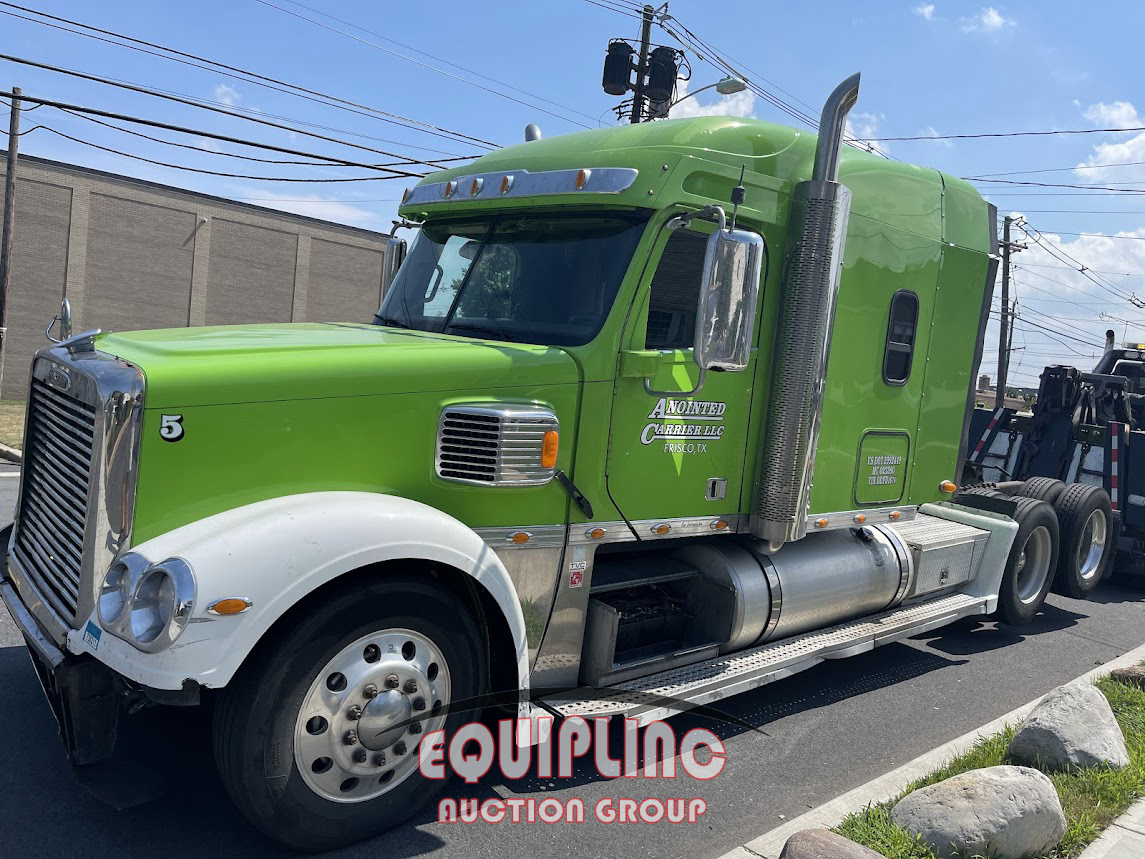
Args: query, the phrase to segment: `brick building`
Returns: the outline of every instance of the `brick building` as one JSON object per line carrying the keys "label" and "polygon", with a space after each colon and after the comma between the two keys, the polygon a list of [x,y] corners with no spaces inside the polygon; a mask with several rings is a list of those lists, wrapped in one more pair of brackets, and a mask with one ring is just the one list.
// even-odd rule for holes
{"label": "brick building", "polygon": [[[3,399],[25,397],[30,356],[47,342],[43,332],[66,293],[71,305],[75,332],[93,328],[117,330],[259,322],[320,321],[368,321],[378,306],[386,235],[64,163],[21,155],[17,172],[14,234],[2,392]],[[0,159],[0,182],[5,166]]]}

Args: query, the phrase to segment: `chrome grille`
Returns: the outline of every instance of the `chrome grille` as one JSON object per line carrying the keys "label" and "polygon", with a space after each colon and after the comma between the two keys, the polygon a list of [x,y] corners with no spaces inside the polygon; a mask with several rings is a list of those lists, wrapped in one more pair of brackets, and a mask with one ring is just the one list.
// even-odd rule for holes
{"label": "chrome grille", "polygon": [[439,477],[453,481],[490,485],[531,485],[547,483],[556,469],[542,466],[542,449],[545,432],[558,430],[558,418],[550,411],[540,407],[507,404],[502,406],[454,406],[443,410],[439,423],[436,456],[436,470]]}
{"label": "chrome grille", "polygon": [[25,444],[19,521],[13,548],[28,577],[53,609],[63,618],[75,622],[77,614],[88,502],[91,487],[94,457],[96,409],[33,378],[31,386]]}

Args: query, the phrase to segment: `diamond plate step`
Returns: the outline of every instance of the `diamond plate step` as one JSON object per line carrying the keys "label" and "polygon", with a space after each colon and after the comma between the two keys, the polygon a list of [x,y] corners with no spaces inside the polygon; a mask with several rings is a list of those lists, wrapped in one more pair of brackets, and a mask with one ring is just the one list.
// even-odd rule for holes
{"label": "diamond plate step", "polygon": [[558,716],[620,716],[635,719],[642,725],[778,680],[831,658],[839,658],[865,652],[873,647],[939,627],[962,617],[986,613],[987,598],[953,594],[749,649],[598,690],[584,687],[540,698],[538,702]]}

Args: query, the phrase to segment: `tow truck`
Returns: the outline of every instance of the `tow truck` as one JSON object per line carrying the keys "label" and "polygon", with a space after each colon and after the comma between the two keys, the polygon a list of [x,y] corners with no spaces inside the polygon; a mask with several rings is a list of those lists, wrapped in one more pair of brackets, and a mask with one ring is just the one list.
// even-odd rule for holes
{"label": "tow truck", "polygon": [[142,708],[208,705],[220,778],[243,815],[273,839],[298,850],[330,849],[396,826],[430,802],[443,786],[418,768],[421,739],[452,734],[499,701],[524,724],[620,716],[641,725],[968,617],[993,615],[1012,625],[1034,617],[1056,576],[1059,545],[1072,532],[1047,501],[981,489],[957,493],[997,260],[994,209],[968,183],[937,171],[843,149],[845,117],[858,96],[858,74],[841,83],[825,102],[818,135],[754,120],[723,117],[662,121],[527,141],[427,177],[405,192],[399,215],[418,229],[408,251],[394,238],[385,297],[372,324],[283,324],[71,335],[33,358],[20,492],[0,592],[25,639],[76,768],[107,762]]}

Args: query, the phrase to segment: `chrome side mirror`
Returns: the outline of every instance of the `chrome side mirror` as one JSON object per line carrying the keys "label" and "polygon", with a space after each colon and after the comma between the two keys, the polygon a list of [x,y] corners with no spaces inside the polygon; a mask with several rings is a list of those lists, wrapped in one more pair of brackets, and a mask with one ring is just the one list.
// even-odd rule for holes
{"label": "chrome side mirror", "polygon": [[406,255],[407,249],[407,243],[404,238],[392,237],[386,243],[382,268],[381,290],[383,299],[393,282]]}
{"label": "chrome side mirror", "polygon": [[693,358],[701,370],[742,371],[748,363],[765,246],[764,238],[757,233],[725,228],[724,214],[721,209],[718,213],[719,229],[709,237],[706,250],[700,298],[697,311]]}
{"label": "chrome side mirror", "polygon": [[[72,337],[72,318],[69,300],[65,297],[61,302],[59,314],[55,315],[50,322],[45,332],[46,338],[57,344]],[[52,330],[59,322],[60,330],[60,338],[52,337]]]}

